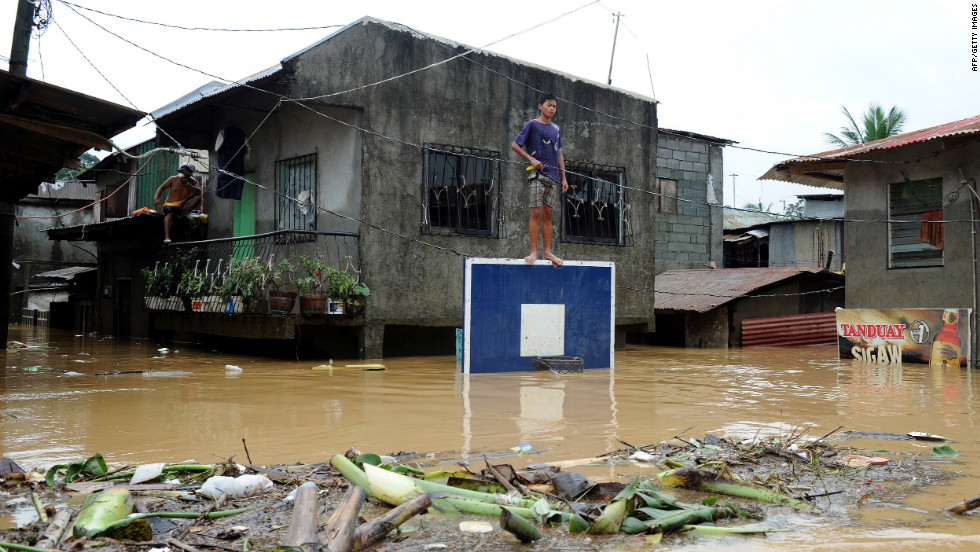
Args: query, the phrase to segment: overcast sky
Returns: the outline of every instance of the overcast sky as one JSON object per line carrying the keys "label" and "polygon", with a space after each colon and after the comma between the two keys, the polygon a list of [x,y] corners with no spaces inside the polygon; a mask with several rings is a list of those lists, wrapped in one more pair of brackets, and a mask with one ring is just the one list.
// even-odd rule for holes
{"label": "overcast sky", "polygon": [[[71,0],[73,4],[125,17],[188,27],[231,28],[269,28],[346,25],[366,15],[407,25],[427,33],[487,49],[598,82],[606,83],[615,26],[614,12],[622,14],[612,74],[612,85],[657,98],[660,126],[737,140],[738,146],[799,155],[831,150],[822,133],[837,133],[845,121],[839,106],[846,105],[857,118],[871,102],[900,107],[908,115],[907,132],[980,114],[980,74],[971,68],[971,6],[976,0],[923,1],[681,1],[623,0],[544,2],[505,0],[470,2],[436,0],[247,2],[232,0],[173,0],[167,1]],[[165,61],[120,40],[77,14],[66,2],[51,0],[53,22],[39,40],[32,40],[28,71],[31,77],[149,112],[214,79],[180,64],[233,81],[274,65],[281,59],[331,33],[334,29],[261,33],[238,33],[180,30],[119,19],[74,8],[105,28],[176,63]],[[772,164],[787,157],[731,147],[725,149],[725,204],[739,206],[760,200],[778,213],[800,193],[824,193],[830,190],[757,180]],[[16,4],[8,0],[0,10],[0,52],[7,61]],[[153,135],[152,127],[144,126],[120,139],[127,146]],[[537,29],[496,42],[582,6],[586,7]],[[120,91],[115,91],[93,65]],[[68,41],[69,37],[92,64]]]}

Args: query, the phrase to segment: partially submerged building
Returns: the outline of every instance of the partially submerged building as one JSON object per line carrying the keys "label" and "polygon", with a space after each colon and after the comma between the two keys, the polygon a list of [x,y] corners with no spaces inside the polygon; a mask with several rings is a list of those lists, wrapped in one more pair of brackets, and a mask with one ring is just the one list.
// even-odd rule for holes
{"label": "partially submerged building", "polygon": [[[977,183],[980,172],[980,115],[858,145],[786,160],[776,164],[760,178],[785,181],[840,190],[844,192],[844,247],[847,252],[847,309],[972,309],[971,334],[977,337],[980,293],[980,194]],[[979,359],[978,340],[974,337],[971,344],[974,363]]]}
{"label": "partially submerged building", "polygon": [[[162,252],[158,236],[135,217],[103,222],[96,237],[80,227],[51,234],[60,239],[119,239],[127,244],[103,260],[102,286],[112,297],[104,327],[121,327],[120,316],[130,317],[124,325],[132,330],[191,338],[218,335],[280,340],[306,338],[333,352],[353,339],[362,357],[380,357],[384,352],[453,351],[454,329],[460,324],[464,256],[515,258],[526,256],[528,207],[525,164],[509,148],[524,122],[535,117],[538,90],[553,91],[560,99],[556,123],[562,128],[570,188],[556,217],[555,253],[565,258],[617,262],[617,328],[641,332],[654,330],[652,284],[656,245],[656,209],[644,192],[659,192],[657,106],[653,99],[414,31],[401,25],[366,17],[238,83],[205,85],[153,114],[160,129],[156,146],[176,145],[210,152],[208,241],[167,247],[167,251],[193,247],[226,259],[242,254],[277,258],[320,250],[339,268],[356,274],[371,287],[371,295],[360,318],[242,317],[196,313],[154,314],[141,310],[144,285],[130,250]],[[728,141],[700,136],[685,136],[700,168],[662,175],[682,183],[720,172],[720,147]],[[720,192],[720,176],[709,188],[692,192],[700,201]],[[697,251],[710,261],[709,245],[705,236]]]}

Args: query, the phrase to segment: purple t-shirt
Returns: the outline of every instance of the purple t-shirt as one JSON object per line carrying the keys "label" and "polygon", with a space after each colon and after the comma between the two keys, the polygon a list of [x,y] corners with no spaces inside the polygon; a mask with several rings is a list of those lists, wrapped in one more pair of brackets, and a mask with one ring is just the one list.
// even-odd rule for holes
{"label": "purple t-shirt", "polygon": [[562,147],[562,143],[559,126],[554,123],[543,124],[535,120],[529,120],[523,127],[515,139],[514,142],[525,149],[530,155],[542,162],[544,167],[542,173],[557,182],[561,182],[559,168],[559,151]]}

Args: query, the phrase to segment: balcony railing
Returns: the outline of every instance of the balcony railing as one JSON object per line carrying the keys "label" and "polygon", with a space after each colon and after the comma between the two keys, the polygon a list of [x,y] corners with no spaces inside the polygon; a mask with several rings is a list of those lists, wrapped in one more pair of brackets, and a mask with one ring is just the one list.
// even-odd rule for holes
{"label": "balcony railing", "polygon": [[[179,278],[184,271],[190,269],[205,277],[212,290],[219,288],[228,272],[229,264],[236,265],[235,261],[256,260],[264,267],[274,266],[287,259],[296,270],[290,278],[288,274],[279,286],[273,286],[268,282],[262,282],[262,288],[278,287],[282,290],[296,291],[295,281],[302,273],[301,258],[319,258],[327,264],[351,275],[355,281],[363,281],[358,245],[357,233],[301,230],[283,230],[256,235],[189,242],[174,243],[165,247],[158,253],[154,266],[148,267],[152,272],[169,268],[174,278]],[[157,308],[165,310],[186,310],[187,304],[179,301],[173,305],[168,303],[161,306],[147,305],[150,309]],[[237,310],[221,310],[215,312],[240,312]]]}

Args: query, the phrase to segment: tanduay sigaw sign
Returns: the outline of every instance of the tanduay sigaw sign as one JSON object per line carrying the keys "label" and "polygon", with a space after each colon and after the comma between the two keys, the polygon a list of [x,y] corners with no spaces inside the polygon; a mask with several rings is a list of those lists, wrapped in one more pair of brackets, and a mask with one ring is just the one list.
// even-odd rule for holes
{"label": "tanduay sigaw sign", "polygon": [[971,309],[913,309],[880,310],[870,309],[837,309],[836,314],[839,350],[841,359],[853,359],[867,363],[894,365],[906,363],[930,364],[934,367],[949,368],[970,366],[970,322]]}

